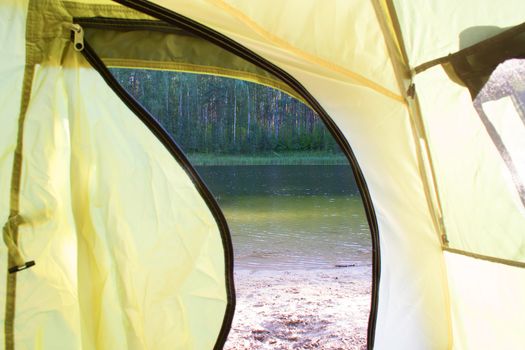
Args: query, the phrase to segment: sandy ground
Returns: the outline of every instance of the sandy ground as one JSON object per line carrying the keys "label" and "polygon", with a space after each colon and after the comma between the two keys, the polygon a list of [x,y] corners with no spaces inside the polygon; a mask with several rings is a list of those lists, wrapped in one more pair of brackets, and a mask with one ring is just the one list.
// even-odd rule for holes
{"label": "sandy ground", "polygon": [[371,273],[371,266],[349,266],[330,269],[278,271],[267,270],[263,271],[241,270],[236,271],[237,307],[231,331],[224,350],[260,349],[366,349],[366,332],[370,305]]}

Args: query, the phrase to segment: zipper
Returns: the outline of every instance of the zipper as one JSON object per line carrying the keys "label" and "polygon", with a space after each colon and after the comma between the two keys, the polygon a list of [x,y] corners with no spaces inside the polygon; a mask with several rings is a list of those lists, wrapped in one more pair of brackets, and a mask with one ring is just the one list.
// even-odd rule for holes
{"label": "zipper", "polygon": [[[83,37],[83,28],[77,22],[71,26],[72,36],[72,41],[75,47],[102,77],[109,86],[115,93],[126,105],[150,130],[172,155],[190,178],[211,212],[218,226],[224,251],[225,261],[225,275],[227,302],[224,319],[214,349],[222,349],[226,341],[233,319],[236,304],[233,271],[234,267],[233,248],[230,231],[225,218],[217,202],[182,150],[160,123],[133,97],[121,86],[111,73],[103,62],[96,54]],[[77,43],[82,45],[76,47]]]}
{"label": "zipper", "polygon": [[81,26],[81,28],[103,29],[110,30],[149,31],[164,32],[166,33],[183,34],[190,36],[194,36],[192,32],[187,31],[182,28],[176,27],[163,21],[157,20],[135,19],[105,18],[103,17],[75,17],[73,26]]}
{"label": "zipper", "polygon": [[73,46],[74,50],[79,52],[83,50],[84,48],[84,31],[82,26],[76,23],[72,23],[67,26],[71,31],[71,33],[73,40]]}
{"label": "zipper", "polygon": [[209,41],[261,68],[266,70],[285,82],[304,98],[307,102],[319,115],[346,156],[352,168],[361,196],[371,233],[373,259],[372,264],[372,290],[370,314],[368,326],[367,349],[373,349],[377,319],[380,277],[381,271],[379,228],[375,211],[369,190],[363,174],[351,147],[341,131],[314,97],[294,78],[283,70],[257,54],[224,35],[193,20],[151,2],[143,0],[112,0],[115,2],[132,9],[151,16]]}
{"label": "zipper", "polygon": [[84,48],[84,33],[83,29],[80,25],[76,24],[74,24],[73,32],[74,38],[74,49],[79,52],[83,50]]}
{"label": "zipper", "polygon": [[[381,271],[379,230],[376,213],[366,181],[352,149],[350,145],[339,128],[315,98],[310,94],[306,88],[287,72],[250,50],[222,34],[195,21],[148,1],[140,0],[113,0],[117,3],[151,16],[158,20],[144,20],[114,19],[97,17],[93,18],[76,18],[74,22],[86,28],[117,30],[147,30],[182,33],[202,38],[249,62],[270,73],[285,83],[298,93],[319,116],[345,155],[352,169],[362,200],[371,234],[372,248],[372,290],[367,339],[367,348],[372,349],[374,345],[378,306],[380,277]],[[221,336],[227,337],[228,330],[225,330],[225,335],[221,330]],[[91,54],[95,55],[90,48]],[[136,100],[135,104],[140,105]],[[105,65],[99,60],[101,65]]]}

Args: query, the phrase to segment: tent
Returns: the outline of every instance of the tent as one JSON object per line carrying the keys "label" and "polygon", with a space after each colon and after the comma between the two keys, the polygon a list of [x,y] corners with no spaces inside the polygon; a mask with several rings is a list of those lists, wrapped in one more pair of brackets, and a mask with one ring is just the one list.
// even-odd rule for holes
{"label": "tent", "polygon": [[3,224],[0,294],[4,303],[2,336],[5,349],[221,349],[227,336],[235,308],[231,239],[221,211],[189,163],[161,126],[116,83],[107,67],[128,67],[195,72],[233,77],[273,86],[304,100],[320,114],[351,162],[364,201],[374,246],[373,290],[368,336],[369,349],[519,349],[525,342],[525,44],[525,4],[522,0],[492,1],[313,0],[259,1],[221,0],[5,0],[0,3],[0,97],[2,109],[0,135],[0,214]]}

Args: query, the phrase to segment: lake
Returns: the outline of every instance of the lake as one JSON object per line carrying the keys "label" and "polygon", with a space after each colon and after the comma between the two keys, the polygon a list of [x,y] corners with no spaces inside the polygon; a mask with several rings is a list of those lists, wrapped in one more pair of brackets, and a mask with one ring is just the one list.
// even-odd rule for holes
{"label": "lake", "polygon": [[338,265],[370,265],[372,260],[370,233],[361,200],[350,167],[338,165],[272,166],[204,166],[196,168],[216,198],[224,213],[232,235],[236,269],[276,269],[280,270],[332,268]]}

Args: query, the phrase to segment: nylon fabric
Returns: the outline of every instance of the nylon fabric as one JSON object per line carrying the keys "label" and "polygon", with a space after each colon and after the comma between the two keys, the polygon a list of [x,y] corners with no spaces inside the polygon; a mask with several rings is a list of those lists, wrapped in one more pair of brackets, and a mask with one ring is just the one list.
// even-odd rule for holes
{"label": "nylon fabric", "polygon": [[[394,0],[321,1],[155,0],[159,4],[219,31],[283,69],[303,84],[336,123],[352,147],[366,179],[378,221],[382,264],[374,349],[469,349],[520,348],[524,342],[525,236],[524,108],[518,98],[525,91],[520,81],[513,82],[511,95],[504,88],[501,96],[473,101],[467,88],[455,79],[448,65],[435,66],[415,76],[407,69],[465,48],[524,21],[525,6],[522,0],[511,0],[503,4],[487,0],[410,2]],[[10,216],[21,214],[25,223],[18,226],[20,253],[37,261],[37,265],[8,279],[17,283],[16,304],[14,290],[0,282],[0,295],[6,297],[6,309],[14,315],[14,333],[9,322],[0,331],[15,334],[13,347],[27,349],[210,349],[215,345],[228,305],[224,248],[217,222],[186,172],[151,131],[136,117],[70,43],[70,29],[73,17],[102,17],[152,20],[148,16],[106,0],[57,1],[5,1],[0,4],[0,103],[2,107],[0,135],[0,219],[3,226]],[[152,64],[147,68],[171,69],[152,56],[151,45],[144,49],[118,47],[100,32],[89,39],[104,49],[106,61],[118,66],[132,65],[131,58],[121,54],[133,52],[136,64]],[[20,115],[25,115],[20,177],[19,212],[10,204],[13,164]],[[204,59],[209,74],[235,75],[236,60],[225,55],[212,62]],[[7,280],[7,258],[0,259],[1,281]],[[189,61],[211,55],[211,51],[198,51]],[[411,86],[417,99],[408,103],[406,89]],[[419,102],[422,120],[410,117]],[[246,73],[267,77],[263,72],[244,67]],[[391,35],[397,30],[394,15],[399,19],[399,42]],[[17,236],[12,225],[6,225],[6,236]],[[435,173],[436,189],[424,176]],[[385,15],[381,26],[373,6]],[[7,257],[6,245],[1,244],[0,255]],[[20,99],[31,88],[29,101]],[[189,38],[186,48],[197,42]]]}
{"label": "nylon fabric", "polygon": [[395,4],[395,8],[399,19],[411,68],[432,60],[448,55],[502,32],[505,28],[517,25],[525,21],[525,3],[520,0],[507,0],[504,4],[490,0],[465,0],[460,2],[452,0],[425,2],[412,2],[396,0],[392,0]]}
{"label": "nylon fabric", "polygon": [[96,71],[82,68],[79,72],[71,71],[67,77],[70,86],[78,87],[70,101],[75,119],[70,122],[71,136],[77,141],[72,150],[74,178],[72,185],[75,204],[73,208],[79,236],[79,293],[85,348],[146,348],[209,349],[213,346],[222,323],[226,303],[224,259],[220,235],[213,217],[185,173],[165,148],[109,89]]}
{"label": "nylon fabric", "polygon": [[[439,349],[447,348],[449,342],[448,293],[446,289],[446,277],[440,243],[431,218],[419,173],[409,116],[406,107],[382,96],[378,103],[376,94],[357,85],[336,83],[305,71],[299,71],[290,66],[282,66],[300,80],[310,92],[314,94],[341,129],[350,142],[360,163],[373,199],[379,223],[382,261],[395,261],[395,264],[382,263],[378,315],[376,331],[375,349],[417,349],[429,347]],[[353,100],[346,97],[353,96]]]}
{"label": "nylon fabric", "polygon": [[[24,119],[21,183],[19,201],[25,224],[19,227],[22,251],[36,260],[38,265],[15,275],[17,285],[13,348],[56,349],[141,349],[145,348],[208,349],[213,347],[222,324],[226,306],[225,261],[221,237],[216,222],[192,181],[167,149],[112,91],[94,69],[88,68],[79,53],[71,49],[69,42],[70,13],[56,1],[32,2],[30,9],[28,55],[17,45],[0,58],[9,72],[5,75],[14,85],[0,85],[5,90],[15,87],[17,96],[4,104],[2,142],[1,169],[9,180],[16,140],[22,83],[26,61],[30,64],[31,93]],[[20,25],[9,26],[9,42],[24,43],[26,9],[10,3],[8,10],[0,12],[11,20],[18,16]],[[118,7],[102,7],[83,13],[85,7],[69,4],[75,15],[113,14],[122,15],[131,12]],[[2,202],[2,211],[9,211],[9,203]],[[5,284],[2,284],[2,295],[6,295]]]}
{"label": "nylon fabric", "polygon": [[[8,0],[0,3],[0,43],[0,75],[3,81],[0,85],[0,103],[2,107],[2,126],[0,130],[0,221],[2,226],[7,223],[10,212],[11,185],[14,155],[17,142],[18,119],[20,114],[21,104],[21,93],[24,79],[25,59],[25,47],[26,17],[28,5],[27,1]],[[0,295],[5,297],[1,304],[0,320],[1,324],[0,331],[1,343],[5,347],[6,334],[12,333],[10,325],[6,325],[6,313],[8,317],[13,307],[6,301],[9,297],[7,287],[8,279],[13,277],[8,277],[8,251],[5,244],[0,244]]]}
{"label": "nylon fabric", "polygon": [[18,247],[17,242],[15,242],[15,233],[17,229],[18,231],[18,226],[24,223],[23,219],[19,214],[14,216],[10,216],[2,230],[3,236],[3,240],[8,249],[8,254],[10,255],[10,259],[15,262],[15,266],[20,266],[24,265],[25,261],[23,258],[19,248]]}
{"label": "nylon fabric", "polygon": [[[290,59],[297,59],[301,62],[307,62],[311,70],[328,71],[339,79],[366,86],[392,99],[402,102],[381,33],[380,27],[376,20],[373,7],[369,1],[336,1],[332,2],[314,1],[307,6],[301,1],[270,1],[253,4],[240,1],[194,0],[190,5],[187,1],[172,2],[164,0],[152,1],[205,24],[234,39],[278,65],[281,60],[274,60],[274,55],[282,55]],[[206,16],[211,5],[216,9],[213,16]],[[272,49],[272,56],[263,54],[264,47]]]}
{"label": "nylon fabric", "polygon": [[236,78],[274,87],[300,99],[295,91],[271,74],[247,61],[209,42],[184,32],[176,34],[153,30],[135,30],[131,28],[118,30],[89,28],[85,29],[85,39],[108,67],[160,69],[223,76]]}
{"label": "nylon fabric", "polygon": [[436,177],[431,153],[428,145],[427,134],[421,113],[419,102],[412,79],[402,35],[399,29],[399,22],[391,1],[387,0],[373,0],[378,19],[383,29],[386,44],[388,48],[400,89],[404,92],[404,96],[407,104],[412,126],[412,133],[417,155],[421,178],[423,182],[427,200],[431,213],[436,232],[440,236],[439,240],[446,240],[446,231],[443,226],[441,205],[437,185],[435,178]]}
{"label": "nylon fabric", "polygon": [[[452,297],[452,319],[454,335],[454,349],[460,350],[477,349],[511,349],[518,348],[525,342],[525,324],[522,319],[525,312],[525,302],[522,296],[525,295],[525,269],[490,262],[445,252],[445,257],[448,268],[450,280],[450,290]],[[510,288],[509,281],[513,281]]]}
{"label": "nylon fabric", "polygon": [[45,349],[57,346],[74,349],[80,348],[80,333],[77,294],[76,253],[76,240],[70,204],[69,173],[70,149],[67,134],[67,108],[65,89],[62,80],[62,70],[58,68],[45,69],[41,66],[37,66],[34,73],[32,93],[25,120],[23,166],[20,194],[20,209],[28,223],[19,227],[22,246],[26,256],[36,261],[36,265],[29,269],[16,274],[17,278],[15,330],[14,348],[38,348]]}
{"label": "nylon fabric", "polygon": [[[304,57],[259,37],[258,33],[247,32],[246,28],[231,32],[219,22],[214,28],[238,40],[293,75],[314,95],[346,136],[355,152],[368,184],[379,220],[382,261],[396,260],[396,264],[382,263],[378,314],[375,343],[376,349],[392,349],[445,348],[451,343],[447,283],[438,233],[435,229],[426,199],[412,136],[412,127],[406,106],[388,98],[349,79],[342,73],[314,63]],[[208,20],[198,15],[196,3],[188,9],[165,3],[163,4],[177,11],[208,23],[222,19],[224,14]],[[382,73],[389,74],[395,85],[395,78],[389,59],[385,54],[387,48],[383,46],[382,63],[389,68]],[[362,13],[355,13],[350,16],[375,16],[373,6],[360,4]],[[259,8],[250,10],[252,14],[259,11],[271,13],[267,4],[260,3]],[[292,21],[296,24],[302,20],[309,24],[316,23],[313,9],[310,23],[303,18]],[[266,28],[272,32],[280,29],[279,24],[273,23]],[[315,44],[324,45],[313,35]],[[364,38],[369,33],[360,31]],[[370,52],[365,50],[364,57]],[[381,45],[385,44],[381,37]]]}

